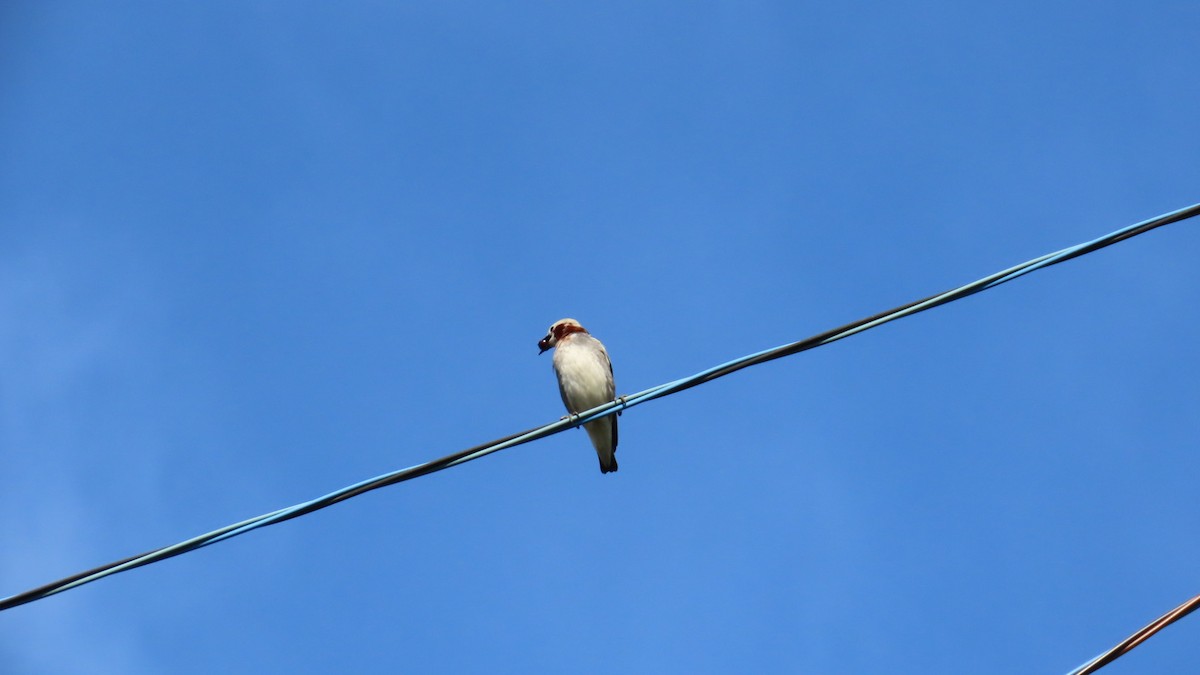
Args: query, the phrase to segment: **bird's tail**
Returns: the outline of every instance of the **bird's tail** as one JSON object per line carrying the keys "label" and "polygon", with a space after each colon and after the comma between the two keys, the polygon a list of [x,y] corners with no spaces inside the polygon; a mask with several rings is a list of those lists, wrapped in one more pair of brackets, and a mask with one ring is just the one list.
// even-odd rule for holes
{"label": "bird's tail", "polygon": [[585,425],[586,430],[598,456],[601,472],[605,474],[619,470],[615,455],[616,447],[616,418],[611,416]]}

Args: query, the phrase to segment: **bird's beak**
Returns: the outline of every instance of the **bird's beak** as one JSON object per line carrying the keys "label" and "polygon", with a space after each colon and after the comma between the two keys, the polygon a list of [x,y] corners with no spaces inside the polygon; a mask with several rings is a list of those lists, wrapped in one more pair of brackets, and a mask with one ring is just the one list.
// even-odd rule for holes
{"label": "bird's beak", "polygon": [[539,355],[543,353],[551,348],[549,344],[551,338],[550,334],[538,341]]}

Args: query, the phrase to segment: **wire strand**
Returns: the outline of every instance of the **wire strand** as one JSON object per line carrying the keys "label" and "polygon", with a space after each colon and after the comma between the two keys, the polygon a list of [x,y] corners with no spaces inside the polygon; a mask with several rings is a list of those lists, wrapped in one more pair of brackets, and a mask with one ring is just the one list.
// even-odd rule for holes
{"label": "wire strand", "polygon": [[1095,672],[1131,650],[1162,629],[1194,611],[1200,607],[1200,594],[1190,599],[1147,625],[1107,651],[1073,670],[1067,675],[1088,675]]}
{"label": "wire strand", "polygon": [[493,453],[540,439],[643,403],[680,392],[747,368],[834,342],[892,321],[930,309],[1006,283],[1026,274],[1075,258],[1162,226],[1200,215],[1200,203],[1119,229],[1099,238],[1027,261],[960,287],[894,308],[799,341],[755,353],[596,407],[573,417],[517,433],[427,462],[377,476],[308,501],[229,525],[170,546],[159,548],[90,569],[0,600],[0,612],[84,585],[108,576],[163,560],[229,539],[263,527],[287,521],[377,489],[409,480],[478,459]]}

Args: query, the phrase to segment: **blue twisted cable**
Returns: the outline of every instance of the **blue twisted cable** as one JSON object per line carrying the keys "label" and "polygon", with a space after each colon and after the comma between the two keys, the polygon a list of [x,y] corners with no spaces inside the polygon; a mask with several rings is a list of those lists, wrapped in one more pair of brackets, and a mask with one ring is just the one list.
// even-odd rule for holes
{"label": "blue twisted cable", "polygon": [[229,525],[175,544],[104,565],[0,600],[0,611],[38,600],[118,573],[188,552],[324,508],[366,492],[472,461],[502,450],[543,438],[664,396],[673,394],[751,366],[831,343],[870,329],[1006,283],[1026,274],[1091,252],[1153,229],[1200,214],[1200,203],[1125,227],[1094,240],[1033,259],[965,285],[797,342],[747,355],[697,373],[596,407],[580,414],[441,458],[377,476],[308,501]]}

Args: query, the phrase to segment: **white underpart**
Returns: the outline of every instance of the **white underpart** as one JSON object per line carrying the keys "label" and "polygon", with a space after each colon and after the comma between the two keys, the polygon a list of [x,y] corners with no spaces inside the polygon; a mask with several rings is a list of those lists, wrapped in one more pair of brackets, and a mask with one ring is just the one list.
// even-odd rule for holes
{"label": "white underpart", "polygon": [[[565,405],[570,413],[580,413],[615,399],[615,388],[608,356],[602,344],[586,333],[572,333],[559,340],[555,348],[553,363],[563,395]],[[607,417],[584,426],[602,462],[611,465],[614,451],[612,435],[613,417]]]}

